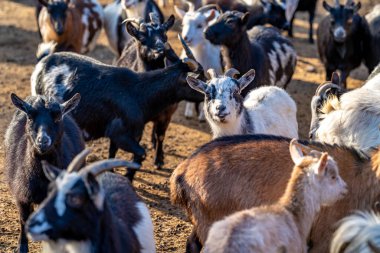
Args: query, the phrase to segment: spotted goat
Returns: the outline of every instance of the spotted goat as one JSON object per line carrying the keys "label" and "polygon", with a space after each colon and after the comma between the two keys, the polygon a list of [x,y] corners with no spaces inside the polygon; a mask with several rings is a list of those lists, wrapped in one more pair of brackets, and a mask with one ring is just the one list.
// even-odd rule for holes
{"label": "spotted goat", "polygon": [[117,159],[99,161],[82,168],[86,156],[90,150],[84,150],[71,162],[66,171],[62,171],[47,162],[42,163],[45,175],[50,181],[49,195],[42,203],[34,214],[28,219],[27,226],[28,236],[34,241],[43,241],[44,252],[64,253],[69,252],[76,253],[107,252],[120,253],[124,252],[139,253],[155,253],[155,245],[153,231],[153,226],[148,209],[144,202],[140,199],[127,179],[115,173],[105,172],[117,167],[123,167],[138,168],[137,164]]}
{"label": "spotted goat", "polygon": [[152,0],[117,0],[107,5],[104,9],[105,18],[104,19],[104,24],[105,30],[109,44],[111,48],[115,55],[120,56],[126,44],[131,38],[125,27],[123,23],[124,20],[134,18],[143,18],[144,22],[149,22],[150,20],[149,14],[152,13],[159,17],[160,22],[163,23],[164,21],[164,17],[160,9],[156,3]]}
{"label": "spotted goat", "polygon": [[100,4],[95,0],[39,0],[40,6],[37,7],[37,21],[40,34],[42,39],[42,43],[38,47],[36,55],[38,60],[50,53],[61,51],[70,51],[78,53],[86,53],[94,49],[98,37],[101,31],[103,24],[103,10]]}
{"label": "spotted goat", "polygon": [[246,87],[250,84],[255,77],[255,71],[252,69],[238,79],[236,77],[240,73],[235,69],[230,69],[222,76],[218,76],[215,70],[211,69],[208,72],[211,78],[207,83],[190,76],[187,77],[187,81],[192,88],[205,95],[204,106],[204,113],[213,133],[213,138],[230,135],[249,134],[267,134],[283,136],[293,138],[298,138],[298,125],[296,117],[297,108],[293,99],[282,89],[278,87],[270,86],[261,87],[250,91],[244,99],[241,94]]}
{"label": "spotted goat", "polygon": [[247,23],[249,19],[249,13],[243,13],[235,11],[227,11],[218,17],[217,21],[206,29],[205,34],[206,38],[212,43],[216,45],[221,45],[223,60],[227,69],[234,68],[243,74],[253,68],[256,72],[256,78],[248,86],[242,94],[244,96],[251,90],[256,87],[267,85],[274,85],[285,89],[290,81],[295,70],[297,57],[295,50],[290,41],[281,35],[277,29],[259,26],[256,26],[247,33]]}
{"label": "spotted goat", "polygon": [[77,106],[80,100],[79,94],[74,95],[71,99],[61,104],[56,100],[52,98],[43,96],[33,96],[23,100],[13,93],[10,98],[17,109],[7,129],[4,142],[5,152],[5,174],[11,193],[15,199],[19,214],[21,227],[17,252],[28,252],[28,243],[25,231],[25,224],[29,216],[33,210],[33,205],[41,203],[47,195],[49,182],[44,175],[41,162],[43,160],[47,161],[60,169],[65,169],[71,161],[84,147],[84,141],[80,130],[73,119],[67,114]]}

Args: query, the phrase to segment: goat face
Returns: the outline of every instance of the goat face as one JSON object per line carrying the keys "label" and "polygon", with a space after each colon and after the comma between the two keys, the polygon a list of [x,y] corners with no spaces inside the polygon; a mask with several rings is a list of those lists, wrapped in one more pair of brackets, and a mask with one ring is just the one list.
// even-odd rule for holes
{"label": "goat face", "polygon": [[329,12],[331,20],[330,21],[330,32],[335,42],[340,43],[344,43],[349,35],[354,32],[354,31],[358,25],[358,21],[355,19],[359,16],[355,15],[361,6],[360,2],[355,5],[341,5],[333,7],[329,6],[324,0],[323,7]]}
{"label": "goat face", "polygon": [[218,17],[217,21],[206,29],[205,33],[205,37],[212,43],[218,45],[227,45],[227,46],[236,44],[240,39],[246,31],[246,26],[249,19],[249,13],[244,14],[240,12],[236,11],[227,11]]}
{"label": "goat face", "polygon": [[95,223],[100,220],[104,203],[104,195],[99,184],[90,172],[84,175],[74,172],[70,173],[64,172],[53,166],[43,162],[43,168],[46,176],[51,182],[49,188],[49,195],[42,203],[37,211],[28,219],[26,232],[31,239],[35,241],[45,240],[45,241],[62,239],[76,241],[83,241],[88,240],[94,228]]}
{"label": "goat face", "polygon": [[186,42],[189,46],[193,47],[197,46],[205,41],[204,32],[208,25],[215,17],[215,16],[220,14],[215,10],[211,10],[207,12],[197,12],[189,11],[185,13],[184,11],[178,8],[175,8],[176,12],[182,19],[182,36]]}
{"label": "goat face", "polygon": [[44,0],[40,0],[40,3],[46,7],[50,17],[52,26],[53,26],[54,30],[57,34],[59,36],[63,34],[65,30],[66,19],[68,7],[68,1],[57,1],[47,2]]}
{"label": "goat face", "polygon": [[225,76],[219,77],[212,75],[212,79],[207,82],[207,84],[202,81],[189,76],[187,78],[188,85],[194,89],[206,95],[204,104],[206,117],[215,122],[222,123],[231,123],[239,117],[243,108],[243,98],[241,95],[242,90],[247,87],[250,82],[254,80],[255,74],[255,70],[250,70],[238,80],[232,77],[227,75],[228,71],[227,71]]}
{"label": "goat face", "polygon": [[175,19],[172,14],[165,23],[159,24],[155,22],[146,23],[142,23],[137,27],[129,20],[126,25],[128,33],[134,37],[138,42],[139,54],[147,60],[156,60],[164,57],[165,52],[165,44],[167,41],[167,32],[174,24]]}
{"label": "goat face", "polygon": [[31,97],[25,101],[21,99],[13,93],[11,96],[12,102],[19,110],[27,115],[26,132],[37,153],[39,154],[43,154],[47,153],[54,148],[54,145],[60,141],[63,131],[63,124],[62,120],[65,114],[66,114],[76,107],[80,100],[80,95],[78,94],[74,95],[71,99],[66,102],[61,104],[51,98],[47,98],[43,96]]}

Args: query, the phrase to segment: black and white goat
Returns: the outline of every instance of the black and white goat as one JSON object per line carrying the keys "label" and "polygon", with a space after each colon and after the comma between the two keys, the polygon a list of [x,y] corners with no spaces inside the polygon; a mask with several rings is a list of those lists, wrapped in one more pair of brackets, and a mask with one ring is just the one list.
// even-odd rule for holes
{"label": "black and white goat", "polygon": [[32,204],[40,204],[47,195],[49,181],[44,175],[41,163],[42,160],[46,160],[60,169],[65,169],[73,158],[84,148],[84,143],[81,132],[75,122],[68,114],[71,111],[77,106],[80,100],[79,94],[74,95],[71,99],[61,104],[54,99],[43,96],[35,96],[29,97],[24,101],[12,93],[11,98],[12,102],[18,110],[14,114],[12,119],[7,129],[4,142],[5,150],[5,169],[6,179],[19,211],[21,227],[17,252],[28,252],[28,243],[24,229],[26,221],[33,210]]}
{"label": "black and white goat", "polygon": [[277,29],[258,26],[252,29],[247,34],[247,23],[249,19],[249,13],[244,14],[236,11],[227,11],[220,16],[215,23],[208,27],[205,32],[206,38],[216,45],[222,45],[222,53],[226,69],[233,68],[244,73],[253,68],[256,72],[256,79],[243,91],[243,95],[249,92],[252,88],[267,85],[274,85],[285,89],[291,79],[296,66],[297,55],[290,41],[281,35]]}
{"label": "black and white goat", "polygon": [[242,91],[250,84],[255,77],[255,70],[250,70],[237,80],[236,77],[240,73],[235,69],[230,69],[222,76],[218,76],[215,70],[210,69],[208,72],[211,78],[207,83],[190,76],[186,79],[192,88],[205,95],[204,108],[204,113],[213,133],[213,138],[230,135],[253,134],[266,134],[282,136],[292,138],[298,138],[298,125],[296,116],[297,112],[296,103],[282,88],[271,86],[260,87],[249,92],[244,99],[241,95]]}
{"label": "black and white goat", "polygon": [[323,18],[318,27],[317,34],[318,50],[320,59],[325,67],[326,73],[326,81],[330,78],[333,72],[339,70],[341,73],[342,84],[346,87],[346,80],[350,72],[351,71],[359,66],[363,60],[364,48],[368,47],[371,39],[368,25],[365,19],[357,13],[361,6],[360,1],[356,4],[352,3],[352,0],[347,0],[346,5],[340,5],[339,0],[335,0],[335,7],[329,6],[325,0],[323,3],[323,7],[330,13]]}
{"label": "black and white goat", "polygon": [[160,9],[154,0],[117,0],[107,5],[104,9],[104,15],[105,13],[104,23],[105,31],[111,48],[116,55],[120,56],[127,42],[129,41],[130,37],[123,22],[126,18],[142,18],[146,22],[150,22],[149,13],[155,13],[159,18],[161,23],[164,22],[164,17]]}
{"label": "black and white goat", "polygon": [[371,42],[370,47],[364,49],[365,53],[365,64],[367,67],[369,72],[372,72],[375,67],[380,63],[380,46],[379,48],[380,40],[380,4],[377,4],[370,13],[368,13],[365,17],[368,23],[371,35]]}
{"label": "black and white goat", "polygon": [[99,35],[103,25],[103,9],[97,0],[39,0],[39,2],[42,6],[37,6],[37,21],[40,34],[42,38],[42,42],[39,46],[36,54],[38,59],[40,59],[50,53],[61,51],[70,51],[78,53],[86,53],[90,51],[95,47],[96,41]]}
{"label": "black and white goat", "polygon": [[[167,21],[161,24],[159,19],[153,12],[150,15],[151,22],[147,23],[140,20],[127,21],[126,26],[129,33],[135,39],[128,41],[116,65],[120,67],[126,67],[134,71],[143,72],[152,70],[163,69],[165,66],[164,60],[165,56],[165,44],[167,41],[167,32],[174,24],[174,15],[170,16]],[[154,148],[156,152],[155,157],[155,166],[160,169],[164,163],[163,143],[166,131],[173,115],[177,108],[177,104],[173,104],[165,109],[155,117],[147,120],[153,121],[152,142]]]}
{"label": "black and white goat", "polygon": [[66,171],[62,171],[47,162],[43,162],[43,168],[46,176],[50,181],[49,195],[43,202],[35,213],[28,219],[27,226],[28,236],[35,241],[43,241],[43,252],[66,253],[88,253],[97,252],[122,253],[126,252],[137,253],[155,253],[155,246],[153,232],[153,226],[148,209],[144,202],[140,199],[127,179],[115,173],[103,173],[116,167],[138,167],[138,165],[122,160],[114,159],[99,161],[89,165],[81,169],[81,165],[89,151],[85,150],[75,158]]}
{"label": "black and white goat", "polygon": [[[185,78],[189,72],[203,73],[202,67],[196,61],[190,50],[187,50],[188,59],[180,60],[167,43],[165,49],[166,57],[175,64],[165,68],[141,73],[137,73],[125,68],[106,65],[91,58],[73,53],[59,53],[46,57],[37,64],[31,78],[32,94],[47,94],[61,98],[68,98],[74,93],[80,93],[82,97],[81,103],[72,114],[85,134],[86,140],[108,137],[110,141],[109,158],[115,157],[117,150],[120,148],[135,155],[135,161],[141,163],[145,157],[145,150],[138,144],[146,123],[158,115],[169,106],[184,100],[200,102],[204,99],[188,86]],[[132,180],[136,170],[129,170],[128,177]]]}

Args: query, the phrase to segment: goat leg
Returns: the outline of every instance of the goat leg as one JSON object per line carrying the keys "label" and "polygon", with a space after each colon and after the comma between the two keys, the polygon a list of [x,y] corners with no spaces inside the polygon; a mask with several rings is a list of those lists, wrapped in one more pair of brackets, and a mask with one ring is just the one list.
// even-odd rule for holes
{"label": "goat leg", "polygon": [[118,152],[118,147],[115,142],[114,143],[111,139],[109,149],[109,154],[108,158],[115,158],[116,156],[117,150]]}
{"label": "goat leg", "polygon": [[17,202],[18,210],[19,208],[20,221],[20,225],[21,225],[19,237],[18,247],[16,251],[14,252],[27,253],[28,251],[28,241],[25,230],[25,225],[28,218],[32,212],[32,207],[30,203],[25,203]]}
{"label": "goat leg", "polygon": [[202,245],[200,241],[199,240],[198,236],[196,234],[196,230],[194,227],[190,235],[188,236],[186,244],[186,253],[200,253],[202,249]]}
{"label": "goat leg", "polygon": [[313,34],[313,23],[315,15],[315,10],[310,10],[309,13],[309,43],[313,44],[314,43]]}
{"label": "goat leg", "polygon": [[288,31],[288,35],[289,37],[293,37],[293,24],[295,16],[295,12],[293,15],[293,16],[290,21],[290,25]]}

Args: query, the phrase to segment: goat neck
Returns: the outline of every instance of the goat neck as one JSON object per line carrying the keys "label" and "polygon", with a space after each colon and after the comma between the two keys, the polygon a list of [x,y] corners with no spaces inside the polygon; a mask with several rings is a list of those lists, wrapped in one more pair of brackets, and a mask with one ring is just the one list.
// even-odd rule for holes
{"label": "goat neck", "polygon": [[[225,61],[225,65],[226,65],[225,69],[234,68],[238,66],[249,66],[248,62],[251,62],[251,47],[247,32],[244,32],[239,40],[235,43],[231,45],[224,45],[222,46],[222,50],[223,60]],[[246,72],[250,69],[237,69],[242,73]]]}

